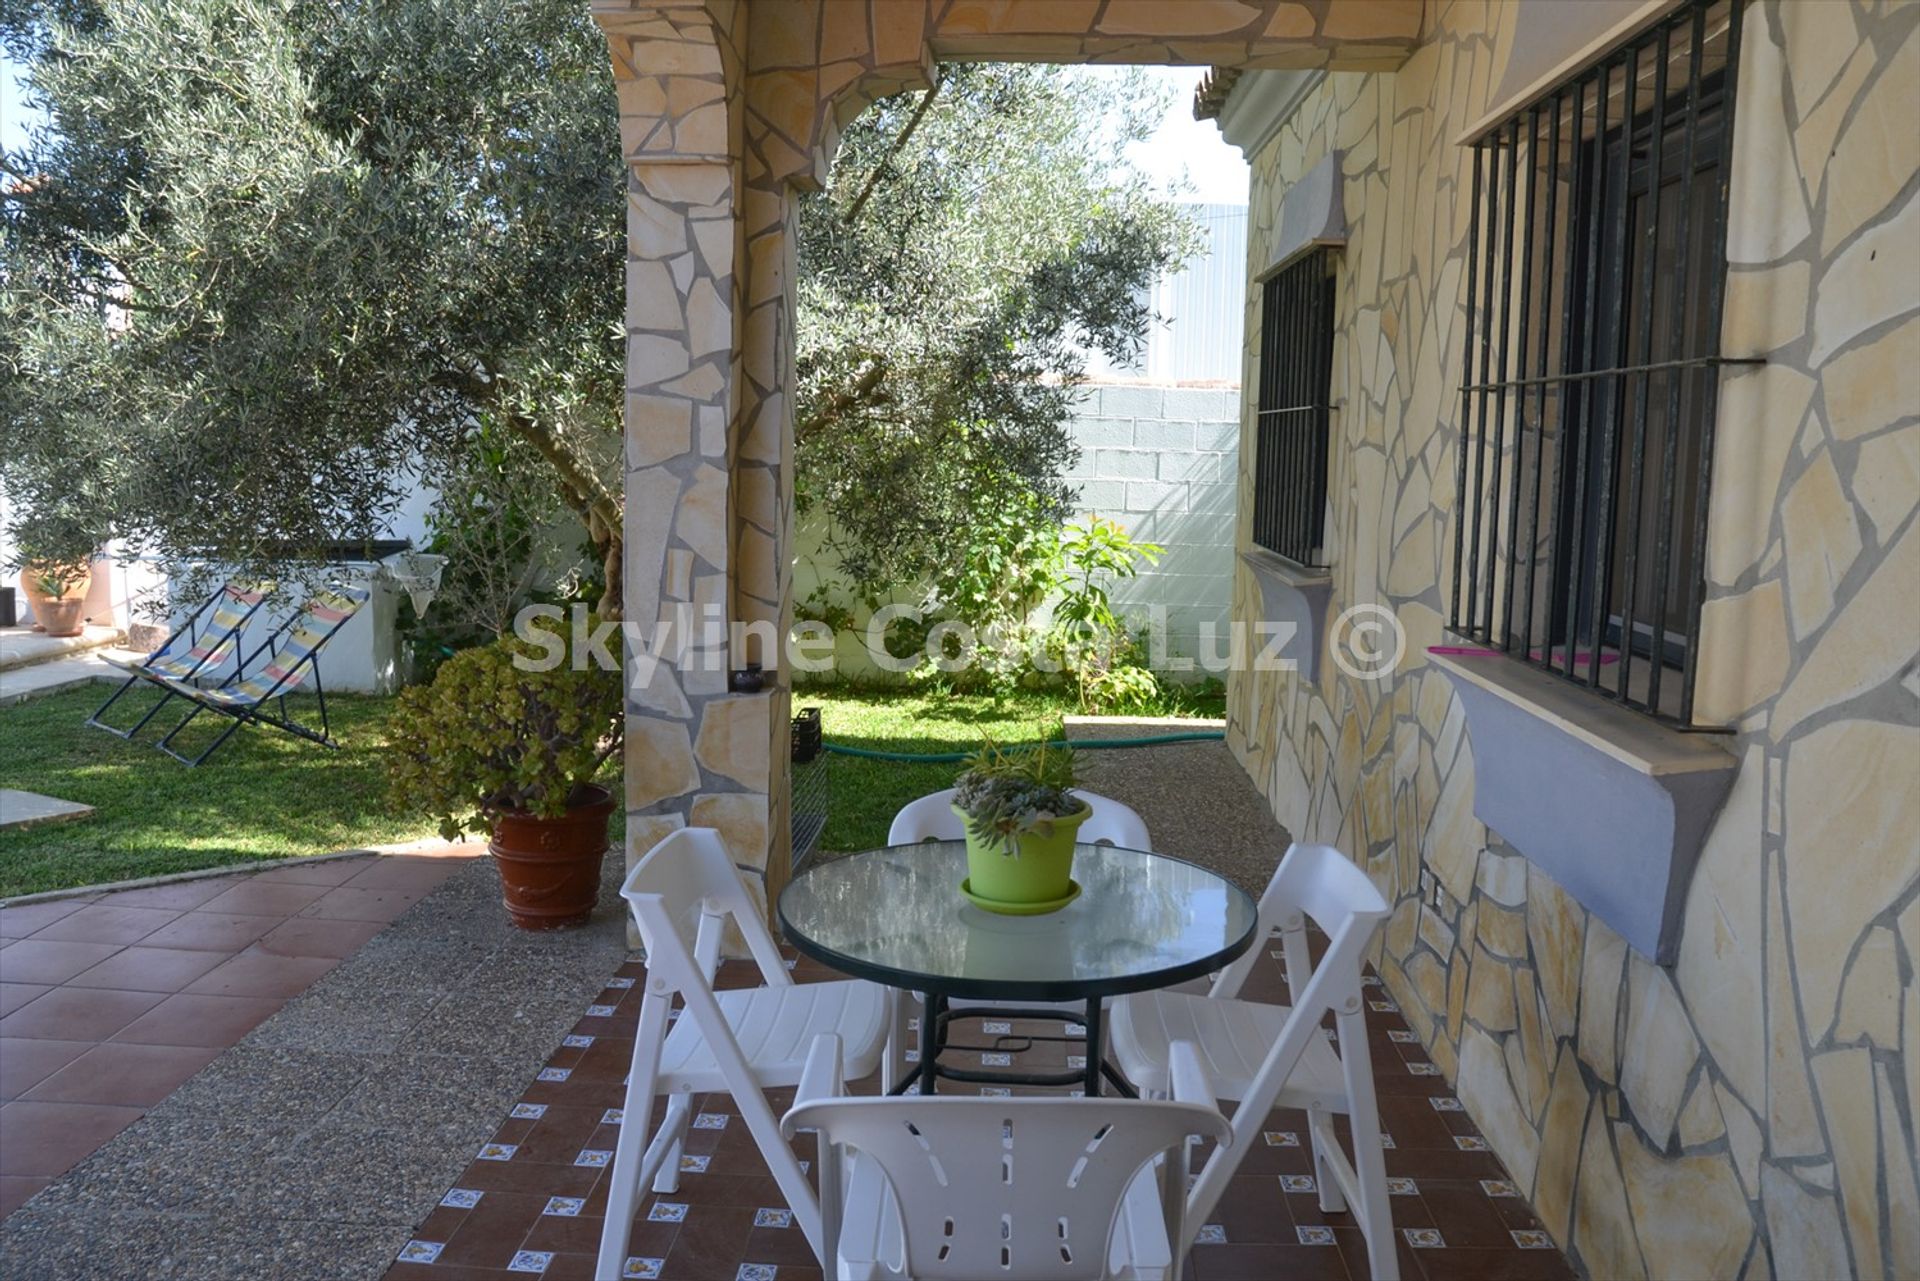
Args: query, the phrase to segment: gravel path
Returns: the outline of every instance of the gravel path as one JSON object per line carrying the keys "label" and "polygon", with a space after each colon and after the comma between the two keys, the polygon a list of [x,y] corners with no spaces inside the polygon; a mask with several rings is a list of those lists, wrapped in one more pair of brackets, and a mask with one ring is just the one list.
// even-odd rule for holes
{"label": "gravel path", "polygon": [[[1256,896],[1263,891],[1290,839],[1223,741],[1204,741],[1110,750],[1088,750],[1079,754],[1079,778],[1088,789],[1124,802],[1142,814],[1159,850],[1202,864],[1230,878]],[[1068,717],[1065,736],[1070,740],[1138,738],[1177,732],[1224,729],[1225,721],[1130,718]]]}

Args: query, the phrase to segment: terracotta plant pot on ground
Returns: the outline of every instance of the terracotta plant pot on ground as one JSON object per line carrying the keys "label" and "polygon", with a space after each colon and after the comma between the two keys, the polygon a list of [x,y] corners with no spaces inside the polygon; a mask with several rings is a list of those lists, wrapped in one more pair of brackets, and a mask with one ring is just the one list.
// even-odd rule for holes
{"label": "terracotta plant pot on ground", "polygon": [[608,846],[608,822],[614,806],[612,795],[603,787],[581,787],[564,816],[549,819],[522,812],[505,813],[495,820],[489,847],[501,875],[504,903],[515,925],[528,930],[558,929],[583,924],[589,919],[599,893],[603,858]]}
{"label": "terracotta plant pot on ground", "polygon": [[76,595],[59,599],[45,598],[35,603],[35,618],[48,636],[55,637],[68,637],[80,635],[84,632],[84,600]]}
{"label": "terracotta plant pot on ground", "polygon": [[[61,636],[78,635],[78,629],[56,631],[49,621],[48,605],[59,606],[64,601],[74,604],[73,618],[82,618],[81,612],[91,581],[90,565],[77,563],[63,564],[35,560],[23,566],[19,578],[20,591],[33,613],[34,629]],[[56,579],[62,586],[62,596],[55,597],[43,590],[42,583],[48,576]]]}

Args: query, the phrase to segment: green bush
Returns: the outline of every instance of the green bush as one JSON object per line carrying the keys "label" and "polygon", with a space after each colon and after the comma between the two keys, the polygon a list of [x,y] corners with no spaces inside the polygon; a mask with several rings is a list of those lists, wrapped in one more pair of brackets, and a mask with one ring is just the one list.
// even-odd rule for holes
{"label": "green bush", "polygon": [[531,670],[514,662],[543,664],[549,650],[515,638],[462,651],[442,663],[432,683],[401,692],[388,780],[397,806],[439,817],[441,832],[451,839],[463,830],[490,831],[495,817],[518,810],[549,818],[563,815],[576,792],[593,781],[605,761],[619,749],[624,722],[621,673],[587,662],[576,670],[570,653],[548,671]]}

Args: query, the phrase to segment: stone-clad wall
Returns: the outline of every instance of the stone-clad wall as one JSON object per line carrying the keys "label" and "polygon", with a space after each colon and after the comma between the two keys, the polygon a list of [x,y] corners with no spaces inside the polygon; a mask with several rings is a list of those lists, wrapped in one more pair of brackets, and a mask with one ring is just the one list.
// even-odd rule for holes
{"label": "stone-clad wall", "polygon": [[[1920,521],[1920,4],[1767,0],[1748,7],[1738,93],[1724,354],[1769,359],[1724,381],[1711,501],[1699,716],[1739,727],[1728,746],[1742,766],[1694,877],[1678,964],[1663,970],[1639,955],[1473,817],[1473,746],[1449,681],[1423,659],[1441,641],[1450,570],[1471,154],[1459,144],[1502,75],[1519,6],[1435,0],[1419,50],[1394,74],[1330,74],[1254,159],[1249,245],[1262,245],[1286,186],[1332,150],[1343,151],[1349,242],[1339,271],[1329,540],[1337,611],[1358,601],[1389,604],[1408,633],[1408,657],[1390,678],[1357,682],[1325,663],[1316,687],[1282,673],[1245,673],[1230,681],[1229,741],[1284,823],[1302,839],[1333,842],[1360,860],[1398,906],[1378,956],[1385,982],[1557,1239],[1593,1277],[1920,1276],[1915,1125],[1920,1099]],[[1234,589],[1236,617],[1256,616],[1260,592],[1243,568]],[[1247,385],[1259,344],[1259,290],[1248,290]],[[1242,450],[1240,538],[1247,545],[1252,490]]]}

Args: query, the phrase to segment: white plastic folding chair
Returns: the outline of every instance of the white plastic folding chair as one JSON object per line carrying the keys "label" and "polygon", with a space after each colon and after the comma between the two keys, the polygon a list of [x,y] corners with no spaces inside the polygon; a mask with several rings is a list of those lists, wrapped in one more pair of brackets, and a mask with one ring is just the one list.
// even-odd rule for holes
{"label": "white plastic folding chair", "polygon": [[[645,946],[647,967],[622,1126],[611,1169],[609,1201],[595,1276],[605,1281],[621,1277],[631,1222],[650,1179],[656,1191],[674,1191],[694,1093],[730,1093],[808,1241],[821,1244],[818,1200],[780,1130],[763,1090],[799,1084],[815,1036],[833,1034],[847,1047],[848,1070],[858,1079],[885,1059],[886,1084],[891,1086],[896,1055],[884,1053],[898,1018],[898,993],[858,979],[795,985],[757,906],[747,892],[717,831],[685,827],[662,839],[631,872],[622,889]],[[715,992],[712,984],[728,919],[737,927],[766,985]],[[670,1097],[661,1127],[646,1141],[654,1101],[662,1094]],[[676,994],[685,1004],[677,1022],[669,1019]]]}
{"label": "white plastic folding chair", "polygon": [[[965,834],[963,821],[951,808],[955,790],[950,788],[917,798],[898,811],[891,825],[888,837],[888,845],[912,844],[930,840],[961,840]],[[1075,788],[1075,793],[1087,801],[1093,812],[1079,829],[1078,838],[1082,843],[1104,843],[1127,849],[1151,850],[1148,828],[1137,812],[1117,800]]]}
{"label": "white plastic folding chair", "polygon": [[1170,1101],[1044,1097],[845,1097],[836,1038],[817,1039],[794,1106],[782,1121],[782,1135],[816,1132],[826,1274],[835,1278],[1002,1279],[1007,1281],[1177,1278],[1189,1241],[1184,1153],[1193,1139],[1232,1143],[1232,1129],[1215,1105],[1193,1046],[1173,1046]]}
{"label": "white plastic folding chair", "polygon": [[[1263,950],[1258,943],[1221,973],[1206,996],[1161,990],[1117,999],[1111,1016],[1111,1052],[1124,1074],[1146,1093],[1159,1094],[1173,1088],[1172,1046],[1184,1041],[1196,1045],[1217,1097],[1239,1102],[1233,1120],[1238,1147],[1214,1151],[1195,1184],[1189,1210],[1201,1222],[1214,1208],[1248,1143],[1258,1138],[1273,1107],[1300,1108],[1307,1112],[1321,1208],[1330,1214],[1351,1208],[1364,1235],[1374,1278],[1397,1281],[1398,1271],[1375,1090],[1364,1018],[1363,964],[1368,945],[1391,911],[1366,874],[1333,847],[1293,844],[1259,902],[1259,937],[1279,931],[1283,941],[1291,1006],[1238,1000],[1239,989]],[[1312,919],[1331,939],[1318,967],[1311,962],[1305,920]],[[1331,1124],[1335,1113],[1349,1116],[1355,1156],[1345,1155]],[[1336,1016],[1338,1053],[1320,1031],[1326,1013]]]}
{"label": "white plastic folding chair", "polygon": [[[889,830],[888,845],[916,844],[925,841],[962,840],[965,836],[964,822],[951,808],[956,789],[949,788],[914,799],[898,811]],[[1105,843],[1124,849],[1151,850],[1151,840],[1146,824],[1137,812],[1120,801],[1076,788],[1074,792],[1088,802],[1092,812],[1077,832],[1079,841],[1090,844]],[[1076,1021],[1083,1013],[1079,1003],[1067,1002],[969,1000],[956,998],[946,1003],[949,1013],[965,1016],[968,1011],[993,1011],[1017,1016],[1023,1013]],[[923,1010],[920,1014],[923,1026],[928,1014]]]}

